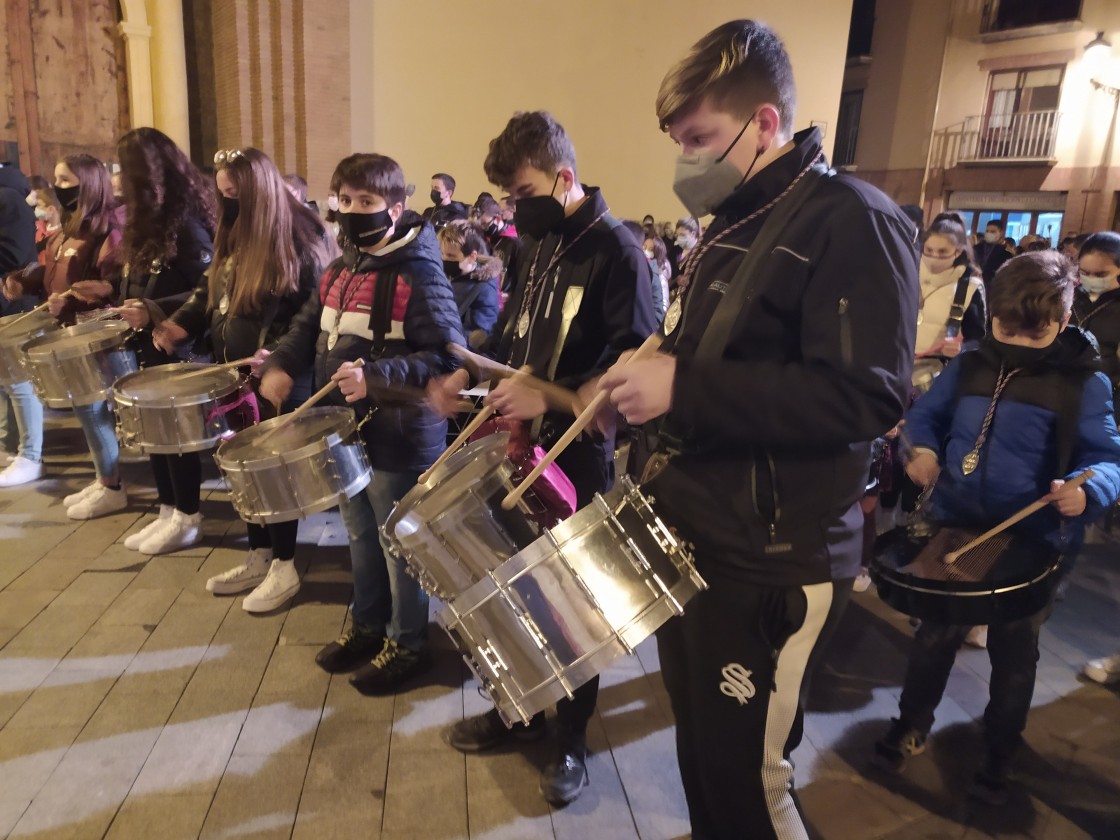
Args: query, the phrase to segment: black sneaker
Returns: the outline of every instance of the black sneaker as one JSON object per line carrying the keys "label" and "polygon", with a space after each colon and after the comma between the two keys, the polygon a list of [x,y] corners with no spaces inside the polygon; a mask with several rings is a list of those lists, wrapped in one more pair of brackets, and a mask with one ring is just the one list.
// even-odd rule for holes
{"label": "black sneaker", "polygon": [[891,727],[883,738],[875,744],[875,754],[872,758],[872,763],[877,767],[887,772],[898,773],[902,771],[909,757],[919,755],[925,751],[926,735],[898,719],[892,719]]}
{"label": "black sneaker", "polygon": [[351,670],[375,656],[384,646],[385,634],[354,625],[336,641],[327,645],[316,654],[315,661],[321,668],[329,673],[337,673]]}
{"label": "black sneaker", "polygon": [[970,796],[986,804],[994,806],[1004,806],[1009,800],[1009,790],[1008,781],[1010,769],[1010,760],[1002,758],[995,754],[989,753],[983,767],[975,775],[967,790]]}
{"label": "black sneaker", "polygon": [[558,754],[555,760],[546,766],[540,777],[540,792],[548,803],[555,806],[565,806],[576,800],[589,782],[586,762],[587,750],[584,738],[571,736],[561,739]]}
{"label": "black sneaker", "polygon": [[392,693],[409,680],[430,670],[433,664],[430,652],[425,648],[415,651],[400,645],[391,639],[385,639],[383,648],[371,662],[361,668],[349,678],[349,683],[362,694],[377,695]]}
{"label": "black sneaker", "polygon": [[494,749],[510,738],[525,742],[539,741],[546,733],[546,721],[543,713],[539,713],[533,717],[528,725],[515,724],[512,728],[507,728],[496,710],[492,709],[486,713],[467,718],[449,727],[445,732],[445,739],[449,745],[461,752],[468,753],[476,753]]}

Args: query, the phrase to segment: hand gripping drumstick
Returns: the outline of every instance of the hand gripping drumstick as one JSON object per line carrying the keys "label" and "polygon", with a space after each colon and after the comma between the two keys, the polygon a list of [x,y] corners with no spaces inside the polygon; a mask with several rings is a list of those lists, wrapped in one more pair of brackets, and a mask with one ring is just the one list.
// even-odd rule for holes
{"label": "hand gripping drumstick", "polygon": [[[945,555],[944,560],[946,564],[953,564],[962,556],[968,552],[1046,506],[1050,501],[1050,493],[1046,496],[1025,507],[995,527],[984,533],[962,547]],[[1093,469],[1088,469],[1064,484],[1065,487],[1079,487],[1095,475]]]}
{"label": "hand gripping drumstick", "polygon": [[[44,310],[50,305],[50,301],[46,301],[16,318],[11,322],[2,328],[5,332],[15,326],[23,320],[36,313]],[[61,297],[68,297],[74,294],[73,289],[68,289],[60,294]]]}
{"label": "hand gripping drumstick", "polygon": [[[493,406],[487,405],[473,418],[457,437],[426,471],[419,476],[418,483],[425,483],[439,466],[443,463],[463,445],[481,426],[486,421],[495,413]],[[528,364],[515,373],[529,374],[532,369]]]}
{"label": "hand gripping drumstick", "polygon": [[518,376],[520,382],[540,392],[553,410],[575,413],[574,406],[577,398],[575,392],[546,380],[525,373],[525,369],[517,370],[475,353],[459,345],[453,343],[448,345],[449,352],[463,361],[465,366],[471,368],[477,379],[484,379],[488,376],[498,379],[503,379]]}
{"label": "hand gripping drumstick", "polygon": [[[274,437],[277,433],[291,424],[296,419],[338,387],[339,383],[335,381],[331,381],[314,394],[306,401],[284,417],[274,427],[259,438],[257,443],[262,444]],[[354,366],[364,366],[364,360],[360,359],[354,362]]]}
{"label": "hand gripping drumstick", "polygon": [[[543,472],[591,422],[602,404],[608,397],[607,391],[600,391],[587,405],[574,422],[525,479],[506,496],[502,503],[503,510],[512,510],[517,504],[522,496]],[[653,354],[661,345],[663,337],[659,329],[649,336],[645,341],[630,357],[625,364],[641,360]]]}

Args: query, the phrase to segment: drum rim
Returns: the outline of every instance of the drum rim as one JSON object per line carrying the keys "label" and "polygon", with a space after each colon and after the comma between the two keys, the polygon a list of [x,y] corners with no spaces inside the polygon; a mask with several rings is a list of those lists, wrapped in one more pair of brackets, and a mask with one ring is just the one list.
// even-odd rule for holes
{"label": "drum rim", "polygon": [[214,457],[220,469],[224,470],[232,468],[244,469],[246,465],[252,465],[253,470],[263,470],[279,466],[288,461],[301,460],[324,449],[328,450],[341,443],[346,438],[355,433],[357,426],[353,410],[343,406],[318,406],[307,409],[305,416],[314,416],[334,413],[343,419],[344,430],[335,429],[328,434],[310,441],[297,449],[256,459],[236,458],[223,455],[222,450],[246,432],[257,430],[260,435],[271,428],[288,415],[281,415],[243,429],[227,440],[219,444],[215,451]]}
{"label": "drum rim", "polygon": [[[982,589],[971,588],[967,589],[953,589],[946,587],[935,588],[931,584],[938,583],[961,585],[962,581],[928,581],[929,585],[925,586],[912,584],[910,580],[927,580],[908,573],[902,573],[899,569],[887,569],[877,560],[870,563],[869,570],[873,578],[880,577],[891,585],[910,591],[927,595],[950,597],[990,597],[1020,590],[1034,586],[1048,578],[1060,569],[1063,561],[1060,557],[1045,566],[1039,574],[1029,579],[1006,585],[999,585],[1000,581],[993,581],[994,586]],[[983,582],[976,582],[972,587],[983,585]]]}
{"label": "drum rim", "polygon": [[[30,362],[37,364],[45,363],[51,360],[64,360],[83,357],[117,347],[123,344],[126,338],[126,333],[131,329],[125,322],[103,321],[91,321],[61,329],[33,339],[21,345],[21,351]],[[58,336],[81,336],[87,334],[94,334],[100,331],[107,333],[104,337],[93,340],[82,347],[66,348],[55,350],[49,349],[49,345],[56,340]]]}
{"label": "drum rim", "polygon": [[[5,316],[0,316],[0,346],[18,345],[27,341],[29,336],[33,338],[39,337],[45,331],[63,329],[53,315],[46,313],[38,313],[15,313]],[[20,330],[8,333],[8,331],[15,321],[27,315],[25,322],[28,326],[26,330]],[[4,325],[5,320],[10,322]]]}
{"label": "drum rim", "polygon": [[[202,394],[189,394],[182,397],[167,396],[160,398],[140,398],[129,395],[123,391],[122,387],[128,379],[136,378],[143,374],[153,374],[175,368],[185,371],[198,370],[210,366],[202,363],[190,362],[177,362],[165,365],[158,365],[130,372],[118,378],[112,386],[112,397],[117,404],[131,408],[172,410],[180,406],[192,406],[206,403],[229,396],[247,385],[247,379],[235,370],[215,367],[214,373],[228,378],[229,382],[220,390],[212,389]],[[173,404],[167,403],[173,400]]]}

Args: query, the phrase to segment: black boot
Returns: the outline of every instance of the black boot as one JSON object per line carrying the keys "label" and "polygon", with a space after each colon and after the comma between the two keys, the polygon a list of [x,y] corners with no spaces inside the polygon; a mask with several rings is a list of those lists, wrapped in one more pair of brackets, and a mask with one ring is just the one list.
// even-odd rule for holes
{"label": "black boot", "polygon": [[560,732],[557,755],[554,761],[547,765],[541,775],[540,790],[546,801],[555,806],[564,806],[576,800],[589,781],[586,763],[587,753],[585,737],[582,733],[578,734]]}
{"label": "black boot", "polygon": [[465,753],[472,753],[486,751],[497,747],[510,738],[525,742],[538,741],[546,735],[546,724],[543,712],[535,715],[527,726],[516,724],[511,728],[507,728],[496,711],[492,709],[486,713],[467,718],[451,726],[445,733],[445,739],[453,748]]}
{"label": "black boot", "polygon": [[337,673],[350,670],[369,661],[380,652],[384,645],[385,639],[384,633],[355,624],[335,642],[330,643],[320,650],[315,658],[316,664],[329,673]]}

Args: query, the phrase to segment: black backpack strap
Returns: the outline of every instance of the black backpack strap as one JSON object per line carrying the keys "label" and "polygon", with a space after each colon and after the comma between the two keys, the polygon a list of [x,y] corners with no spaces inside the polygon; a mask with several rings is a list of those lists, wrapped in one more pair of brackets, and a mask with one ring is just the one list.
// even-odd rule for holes
{"label": "black backpack strap", "polygon": [[946,338],[952,339],[959,335],[965,311],[965,304],[970,283],[971,275],[966,265],[966,270],[958,280],[946,327]]}
{"label": "black backpack strap", "polygon": [[386,339],[392,328],[392,311],[399,272],[393,268],[386,268],[378,271],[370,313],[370,328],[373,334],[373,342],[371,350],[371,358],[375,359],[380,357],[384,352],[386,344]]}

